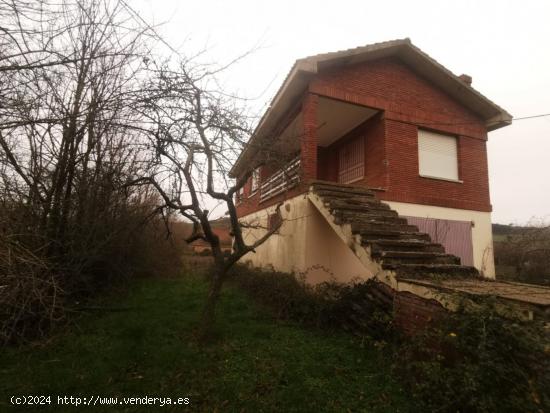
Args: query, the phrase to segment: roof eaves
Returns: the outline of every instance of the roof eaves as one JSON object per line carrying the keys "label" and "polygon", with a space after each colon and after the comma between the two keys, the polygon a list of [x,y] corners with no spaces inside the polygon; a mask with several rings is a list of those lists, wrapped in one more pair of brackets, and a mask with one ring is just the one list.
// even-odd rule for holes
{"label": "roof eaves", "polygon": [[[411,43],[407,46],[413,51],[438,69],[443,73],[444,73],[458,85],[466,90],[485,103],[493,108],[497,114],[485,120],[486,125],[489,129],[491,125],[498,123],[502,125],[494,128],[494,129],[511,124],[512,116],[507,111],[492,101],[470,85],[464,82],[456,75],[436,60]],[[495,123],[495,119],[499,121]]]}
{"label": "roof eaves", "polygon": [[230,172],[230,176],[234,177],[238,172],[241,164],[249,152],[250,144],[257,139],[261,132],[275,112],[280,111],[279,105],[285,94],[300,75],[312,75],[318,72],[319,66],[324,63],[341,59],[345,60],[357,56],[369,54],[377,54],[377,52],[401,55],[406,58],[407,51],[411,52],[430,66],[436,69],[457,86],[459,90],[462,90],[474,97],[486,107],[490,107],[493,114],[489,117],[485,114],[484,119],[486,126],[489,131],[511,124],[512,120],[512,115],[462,80],[444,66],[414,45],[409,38],[404,38],[362,46],[350,49],[314,55],[296,60],[294,64],[257,125],[248,143],[242,151]]}
{"label": "roof eaves", "polygon": [[251,136],[229,173],[230,178],[237,175],[242,163],[249,152],[251,145],[258,139],[269,120],[274,117],[278,116],[277,112],[283,110],[279,107],[287,91],[294,86],[300,88],[299,79],[300,77],[313,75],[317,73],[317,62],[309,58],[303,58],[295,61],[291,69],[287,75],[281,86],[271,101],[269,106],[260,119]]}
{"label": "roof eaves", "polygon": [[411,44],[410,38],[404,38],[362,46],[354,48],[314,55],[296,60],[277,92],[258,123],[248,142],[245,146],[229,172],[229,177],[235,177],[244,159],[248,153],[251,145],[257,138],[260,131],[274,111],[274,107],[280,102],[281,97],[298,74],[314,74],[318,72],[319,63],[336,58],[344,58],[347,56],[355,56],[366,52],[404,45]]}

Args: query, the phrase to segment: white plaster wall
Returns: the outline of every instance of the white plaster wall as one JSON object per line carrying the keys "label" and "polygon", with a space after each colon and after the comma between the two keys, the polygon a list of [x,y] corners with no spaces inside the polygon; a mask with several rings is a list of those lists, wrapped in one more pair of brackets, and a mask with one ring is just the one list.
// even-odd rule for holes
{"label": "white plaster wall", "polygon": [[495,278],[492,231],[491,220],[491,213],[459,209],[395,202],[383,201],[401,215],[411,216],[425,218],[443,219],[465,221],[472,221],[474,224],[472,228],[473,257],[474,265],[485,277],[491,278]]}
{"label": "white plaster wall", "polygon": [[[257,249],[255,253],[249,253],[241,259],[241,263],[247,263],[253,266],[267,268],[271,267],[276,270],[286,272],[305,273],[308,283],[315,284],[326,281],[333,280],[341,282],[348,282],[359,278],[364,279],[372,276],[350,249],[334,231],[312,203],[303,194],[285,202],[281,208],[283,223],[279,234],[275,234]],[[275,207],[271,207],[244,217],[240,220],[249,224],[255,223],[262,225],[264,229],[244,229],[243,233],[246,242],[250,243],[259,238],[266,232],[268,216],[275,212]]]}
{"label": "white plaster wall", "polygon": [[[240,262],[263,268],[272,267],[276,270],[286,272],[299,272],[306,268],[306,255],[305,250],[306,240],[308,207],[306,198],[302,195],[286,201],[281,208],[281,212],[284,222],[278,234],[273,235],[253,252],[247,254],[241,258]],[[269,214],[273,214],[277,207],[273,206],[241,218],[240,221],[253,226],[260,225],[264,228],[243,228],[243,234],[246,244],[251,244],[264,235],[267,230]]]}
{"label": "white plaster wall", "polygon": [[333,280],[341,282],[349,282],[355,280],[369,278],[373,276],[345,242],[338,236],[315,206],[308,201],[309,205],[310,215],[308,219],[307,248],[307,259],[308,267],[311,268],[308,274],[308,281],[315,284],[325,281]]}

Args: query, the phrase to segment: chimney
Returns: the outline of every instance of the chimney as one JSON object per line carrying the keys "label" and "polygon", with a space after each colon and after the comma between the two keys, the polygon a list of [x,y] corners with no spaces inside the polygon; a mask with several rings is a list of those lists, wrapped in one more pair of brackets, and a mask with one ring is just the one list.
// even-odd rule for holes
{"label": "chimney", "polygon": [[460,74],[462,75],[458,76],[460,80],[469,86],[471,86],[472,82],[472,77],[466,74]]}

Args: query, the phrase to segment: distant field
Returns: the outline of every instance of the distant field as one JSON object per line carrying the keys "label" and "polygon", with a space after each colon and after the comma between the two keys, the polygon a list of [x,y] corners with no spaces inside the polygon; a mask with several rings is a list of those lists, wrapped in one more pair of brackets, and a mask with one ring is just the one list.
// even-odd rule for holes
{"label": "distant field", "polygon": [[508,235],[502,234],[493,234],[493,241],[496,242],[503,242],[508,240]]}
{"label": "distant field", "polygon": [[136,281],[127,293],[115,292],[108,298],[94,304],[110,311],[95,311],[82,317],[72,326],[59,332],[44,345],[5,349],[0,354],[0,411],[35,411],[28,408],[12,408],[8,403],[10,395],[55,395],[55,403],[58,395],[93,397],[190,397],[190,406],[168,406],[64,407],[53,404],[36,410],[44,412],[86,411],[111,412],[188,412],[406,412],[414,409],[393,379],[389,371],[389,360],[369,343],[361,343],[346,335],[325,335],[286,323],[277,323],[259,310],[241,293],[232,289],[225,292],[220,308],[219,339],[202,351],[193,338],[192,331],[206,288],[202,281],[192,278],[182,279],[152,279]]}

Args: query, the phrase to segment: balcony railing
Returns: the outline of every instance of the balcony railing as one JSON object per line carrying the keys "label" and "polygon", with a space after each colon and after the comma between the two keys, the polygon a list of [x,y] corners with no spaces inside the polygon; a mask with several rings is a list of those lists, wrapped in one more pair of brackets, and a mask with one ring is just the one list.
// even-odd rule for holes
{"label": "balcony railing", "polygon": [[291,160],[288,164],[265,181],[260,188],[260,203],[286,191],[297,185],[300,181],[300,156],[298,156]]}

